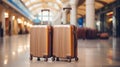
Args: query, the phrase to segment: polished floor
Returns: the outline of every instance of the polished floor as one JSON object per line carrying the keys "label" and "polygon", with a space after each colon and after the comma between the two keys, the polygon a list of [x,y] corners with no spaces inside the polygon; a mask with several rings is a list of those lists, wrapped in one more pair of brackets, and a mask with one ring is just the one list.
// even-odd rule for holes
{"label": "polished floor", "polygon": [[118,38],[111,38],[108,40],[99,40],[101,39],[95,40],[79,40],[78,43],[78,54],[79,60],[80,61],[76,62],[74,60],[70,63],[69,63],[65,61],[56,62],[52,62],[50,58],[48,62],[41,61],[37,61],[35,57],[31,62],[29,59],[29,43],[30,45],[29,40],[30,36],[28,35],[20,35],[18,36],[7,36],[3,38],[0,38],[0,67],[120,67],[120,39]]}

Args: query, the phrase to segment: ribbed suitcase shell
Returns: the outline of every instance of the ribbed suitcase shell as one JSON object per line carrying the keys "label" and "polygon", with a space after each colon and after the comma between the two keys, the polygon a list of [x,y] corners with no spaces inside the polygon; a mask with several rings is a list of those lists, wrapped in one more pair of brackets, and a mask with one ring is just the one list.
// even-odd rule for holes
{"label": "ribbed suitcase shell", "polygon": [[36,25],[32,27],[30,33],[30,55],[32,55],[34,57],[46,57],[44,56],[49,57],[53,54],[52,53],[51,39],[51,27],[48,25]]}
{"label": "ribbed suitcase shell", "polygon": [[76,27],[72,25],[54,25],[53,28],[53,54],[55,57],[64,58],[71,57],[72,58],[77,57],[77,38],[75,34],[76,32]]}

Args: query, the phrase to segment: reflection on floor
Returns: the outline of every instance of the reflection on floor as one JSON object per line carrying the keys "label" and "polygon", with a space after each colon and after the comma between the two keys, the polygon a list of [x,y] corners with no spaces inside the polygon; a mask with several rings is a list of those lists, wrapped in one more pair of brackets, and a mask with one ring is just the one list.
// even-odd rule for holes
{"label": "reflection on floor", "polygon": [[111,38],[108,40],[79,40],[78,43],[78,53],[79,61],[77,62],[74,61],[70,63],[66,62],[52,62],[49,58],[49,62],[38,61],[37,62],[35,57],[31,62],[29,59],[29,37],[30,39],[29,35],[18,35],[20,36],[15,36],[0,38],[0,67],[120,67],[120,47],[119,42],[120,44],[120,39],[118,38]]}

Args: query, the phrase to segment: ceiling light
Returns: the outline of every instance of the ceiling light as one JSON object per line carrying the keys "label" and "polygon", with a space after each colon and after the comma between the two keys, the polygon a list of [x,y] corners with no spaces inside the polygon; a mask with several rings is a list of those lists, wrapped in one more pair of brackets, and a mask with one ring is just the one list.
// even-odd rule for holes
{"label": "ceiling light", "polygon": [[21,19],[17,19],[18,24],[19,23],[22,23],[22,20]]}
{"label": "ceiling light", "polygon": [[113,19],[111,18],[107,21],[111,22]]}
{"label": "ceiling light", "polygon": [[16,19],[15,18],[15,16],[12,16],[12,20]]}
{"label": "ceiling light", "polygon": [[105,15],[110,15],[114,13],[112,12],[110,12]]}
{"label": "ceiling light", "polygon": [[9,15],[6,11],[4,14],[6,19],[7,17],[8,19]]}

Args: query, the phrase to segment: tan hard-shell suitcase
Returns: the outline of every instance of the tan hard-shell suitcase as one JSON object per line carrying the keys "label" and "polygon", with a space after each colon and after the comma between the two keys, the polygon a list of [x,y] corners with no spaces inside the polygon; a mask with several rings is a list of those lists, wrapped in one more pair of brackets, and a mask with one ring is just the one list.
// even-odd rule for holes
{"label": "tan hard-shell suitcase", "polygon": [[37,57],[39,61],[41,57],[46,58],[45,60],[47,61],[50,56],[51,58],[52,54],[52,48],[51,39],[52,41],[51,36],[51,26],[47,25],[35,25],[31,28],[30,35],[30,59],[32,60],[33,57]]}
{"label": "tan hard-shell suitcase", "polygon": [[76,61],[78,61],[77,52],[77,42],[76,27],[73,25],[54,25],[53,28],[53,57],[55,58],[56,57],[58,62],[59,58],[65,58],[69,59],[70,63],[71,61],[72,60],[70,59],[75,58]]}

